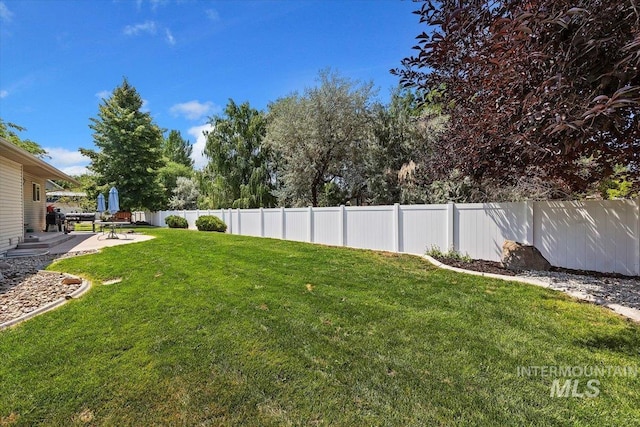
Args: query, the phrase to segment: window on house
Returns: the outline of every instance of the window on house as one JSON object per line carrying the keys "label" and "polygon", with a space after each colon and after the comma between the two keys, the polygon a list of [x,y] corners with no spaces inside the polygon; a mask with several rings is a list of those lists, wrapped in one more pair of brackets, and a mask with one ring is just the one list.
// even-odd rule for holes
{"label": "window on house", "polygon": [[32,183],[33,196],[32,200],[35,201],[40,201],[40,184],[34,183]]}

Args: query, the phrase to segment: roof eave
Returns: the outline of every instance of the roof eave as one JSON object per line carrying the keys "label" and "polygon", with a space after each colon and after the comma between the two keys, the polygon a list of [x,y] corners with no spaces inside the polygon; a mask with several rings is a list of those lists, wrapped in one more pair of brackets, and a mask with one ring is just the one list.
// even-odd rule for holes
{"label": "roof eave", "polygon": [[0,155],[18,163],[23,165],[23,170],[33,175],[47,179],[58,179],[70,182],[75,185],[81,185],[81,183],[75,179],[40,159],[36,157],[32,154],[1,137],[0,138]]}

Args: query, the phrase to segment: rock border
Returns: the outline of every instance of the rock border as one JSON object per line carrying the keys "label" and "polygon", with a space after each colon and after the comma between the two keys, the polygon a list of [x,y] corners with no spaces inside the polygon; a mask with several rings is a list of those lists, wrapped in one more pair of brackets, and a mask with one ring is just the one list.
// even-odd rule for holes
{"label": "rock border", "polygon": [[[464,269],[447,265],[435,259],[428,255],[423,255],[422,257],[437,267],[461,273],[498,279],[508,281],[512,281],[541,287],[554,290],[558,292],[563,292],[552,288],[550,285],[543,281],[531,278],[527,278],[515,276],[509,276],[492,273],[487,273],[469,270]],[[619,304],[611,303],[604,300],[582,292],[570,291],[564,293],[578,300],[587,302],[602,306],[611,310],[618,314],[623,316],[635,322],[640,323],[640,310],[633,308],[623,306]]]}
{"label": "rock border", "polygon": [[[81,296],[90,289],[91,283],[87,280],[77,276],[66,273],[53,271],[56,273],[63,274],[68,277],[77,278],[82,280],[82,283],[80,287],[71,293],[50,303],[40,307],[19,317],[0,324],[0,331],[16,325],[20,323],[36,316],[52,310],[66,303],[68,300],[75,299]],[[46,270],[48,272],[52,271]]]}

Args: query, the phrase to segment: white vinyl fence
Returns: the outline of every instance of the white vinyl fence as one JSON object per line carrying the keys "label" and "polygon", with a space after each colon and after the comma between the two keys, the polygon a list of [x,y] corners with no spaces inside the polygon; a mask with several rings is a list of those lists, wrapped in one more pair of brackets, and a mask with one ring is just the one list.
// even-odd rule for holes
{"label": "white vinyl fence", "polygon": [[491,203],[479,204],[406,205],[354,207],[246,209],[235,209],[184,211],[164,211],[144,214],[146,221],[156,226],[165,226],[164,219],[171,214],[186,217],[190,228],[195,228],[195,220],[202,215],[216,215],[228,225],[227,233],[405,253],[420,254],[435,246],[443,250],[452,249],[476,259],[500,261],[503,242],[508,239],[536,246],[552,265],[567,268],[619,273],[629,275],[640,275],[640,200],[615,200],[611,201]]}

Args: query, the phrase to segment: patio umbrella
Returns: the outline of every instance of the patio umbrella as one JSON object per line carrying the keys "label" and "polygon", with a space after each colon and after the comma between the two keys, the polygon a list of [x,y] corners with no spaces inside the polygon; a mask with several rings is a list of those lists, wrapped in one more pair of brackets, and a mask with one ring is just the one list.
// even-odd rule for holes
{"label": "patio umbrella", "polygon": [[114,187],[113,187],[109,190],[108,205],[109,211],[112,215],[116,213],[120,210],[119,205],[119,199],[118,190]]}
{"label": "patio umbrella", "polygon": [[105,206],[105,199],[103,194],[102,193],[99,193],[98,197],[97,195],[97,212],[101,213],[105,211],[106,211]]}

